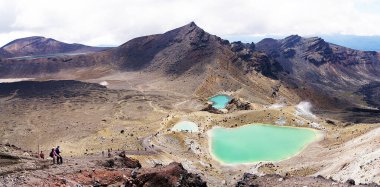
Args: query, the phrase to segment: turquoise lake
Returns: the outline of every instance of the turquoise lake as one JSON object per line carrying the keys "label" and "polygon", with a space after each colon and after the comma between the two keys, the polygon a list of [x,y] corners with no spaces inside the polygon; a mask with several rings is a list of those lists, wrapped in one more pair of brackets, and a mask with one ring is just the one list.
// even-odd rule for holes
{"label": "turquoise lake", "polygon": [[250,163],[264,161],[278,161],[286,159],[296,155],[305,147],[312,142],[318,139],[318,131],[311,129],[302,128],[284,127],[261,124],[253,124],[235,128],[214,128],[209,131],[211,154],[219,161],[226,164],[233,164]]}
{"label": "turquoise lake", "polygon": [[218,95],[214,96],[208,99],[213,103],[212,106],[213,108],[218,109],[224,109],[230,101],[231,99],[231,97],[226,95]]}

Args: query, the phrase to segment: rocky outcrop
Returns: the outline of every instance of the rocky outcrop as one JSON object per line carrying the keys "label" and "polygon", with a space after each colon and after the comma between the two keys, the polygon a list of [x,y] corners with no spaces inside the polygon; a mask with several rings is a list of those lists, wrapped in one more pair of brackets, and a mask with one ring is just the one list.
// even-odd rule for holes
{"label": "rocky outcrop", "polygon": [[223,114],[223,111],[216,109],[211,105],[213,104],[207,104],[207,106],[200,111],[205,111],[216,114]]}
{"label": "rocky outcrop", "polygon": [[[98,169],[94,172],[81,172],[69,175],[70,178],[74,179],[75,184],[88,185],[98,186],[117,185],[123,185],[127,187],[143,186],[148,187],[162,186],[173,187],[179,186],[190,187],[205,187],[208,185],[196,174],[188,173],[186,169],[179,163],[174,162],[166,166],[162,166],[162,165],[151,168],[143,168],[127,169],[119,168],[111,170],[106,170]],[[97,179],[96,181],[88,180],[88,176]]]}
{"label": "rocky outcrop", "polygon": [[253,108],[251,104],[252,103],[246,102],[245,102],[240,99],[233,98],[228,104],[226,108],[228,111],[241,110],[252,110]]}
{"label": "rocky outcrop", "polygon": [[172,163],[167,166],[159,166],[152,168],[140,173],[132,180],[125,183],[125,187],[140,186],[147,186],[145,187],[154,186],[173,186],[194,187],[205,187],[208,185],[198,175],[189,173],[185,170],[181,164],[177,163]]}
{"label": "rocky outcrop", "polygon": [[253,43],[247,44],[249,43],[243,43],[239,41],[231,43],[231,49],[235,54],[235,58],[233,59],[233,63],[240,67],[244,73],[260,72],[261,73],[265,76],[277,79],[277,74],[281,72],[283,70],[279,63],[278,62],[271,59],[265,54],[260,52],[255,51],[256,47],[257,46]]}
{"label": "rocky outcrop", "polygon": [[220,109],[216,109],[211,105],[213,104],[207,104],[207,106],[200,111],[207,111],[211,113],[218,114],[224,114],[224,113],[236,111],[241,110],[252,110],[253,108],[252,104],[248,102],[242,101],[241,99],[233,98],[232,98],[225,108],[225,109],[218,110]]}
{"label": "rocky outcrop", "polygon": [[64,184],[67,185],[67,181],[71,181],[71,185],[81,185],[104,186],[120,186],[122,185],[128,187],[142,186],[149,187],[161,186],[174,187],[178,186],[191,187],[205,187],[208,185],[196,174],[188,173],[186,169],[184,169],[180,163],[172,163],[166,166],[158,166],[151,168],[131,169],[121,168],[109,170],[106,170],[98,168],[93,170],[93,172],[87,171],[80,171],[76,173],[66,174],[66,176],[60,176],[60,178],[64,178],[66,180],[58,180],[54,181],[51,185],[60,185]]}
{"label": "rocky outcrop", "polygon": [[314,37],[316,38],[311,38],[306,42],[305,51],[302,55],[301,57],[308,61],[309,62],[317,66],[330,62],[335,62],[336,60],[334,55],[332,49],[329,44],[322,39],[320,38]]}
{"label": "rocky outcrop", "polygon": [[240,52],[245,51],[243,52],[247,54],[255,50],[255,44],[253,42],[249,44],[247,43],[243,43],[240,41],[235,42],[231,43],[231,50],[234,52]]}
{"label": "rocky outcrop", "polygon": [[106,167],[113,168],[140,168],[142,167],[139,161],[135,159],[127,157],[125,154],[125,152],[123,152],[119,154],[119,157],[114,158],[104,161],[102,165]]}
{"label": "rocky outcrop", "polygon": [[175,163],[175,162],[165,166],[157,166],[152,168],[130,169],[121,169],[105,170],[97,168],[93,172],[87,171],[81,171],[77,173],[68,174],[64,176],[65,180],[59,180],[55,181],[52,185],[58,185],[67,184],[66,180],[67,181],[71,181],[71,185],[81,185],[104,186],[118,186],[133,187],[137,186],[152,187],[160,186],[171,187],[181,186],[186,187],[205,187],[208,185],[196,174],[188,173],[186,169],[184,169],[180,163]]}

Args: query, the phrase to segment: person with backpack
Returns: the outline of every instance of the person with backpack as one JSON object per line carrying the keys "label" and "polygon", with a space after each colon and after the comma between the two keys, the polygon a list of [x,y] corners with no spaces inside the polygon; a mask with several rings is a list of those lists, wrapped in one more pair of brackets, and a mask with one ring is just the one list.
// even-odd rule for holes
{"label": "person with backpack", "polygon": [[62,164],[63,162],[62,155],[61,157],[60,153],[61,155],[60,146],[57,146],[57,148],[55,150],[56,155],[57,159],[57,164]]}
{"label": "person with backpack", "polygon": [[53,160],[53,164],[57,163],[56,162],[56,151],[54,147],[53,147],[49,155]]}

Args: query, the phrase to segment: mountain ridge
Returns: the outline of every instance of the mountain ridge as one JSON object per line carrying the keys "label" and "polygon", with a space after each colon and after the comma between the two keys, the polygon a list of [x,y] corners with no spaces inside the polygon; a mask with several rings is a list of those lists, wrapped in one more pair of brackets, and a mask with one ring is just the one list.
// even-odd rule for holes
{"label": "mountain ridge", "polygon": [[[97,77],[102,75],[94,73],[93,69],[102,69],[106,72],[127,72],[154,73],[177,83],[187,82],[188,86],[187,92],[209,96],[213,92],[227,90],[235,91],[239,89],[251,90],[247,92],[254,92],[255,88],[267,84],[259,97],[267,102],[274,102],[274,98],[268,98],[263,93],[282,85],[284,94],[286,91],[289,99],[289,93],[293,93],[303,99],[312,101],[317,107],[331,109],[353,108],[371,103],[378,103],[372,100],[377,97],[366,95],[367,101],[361,100],[357,97],[365,97],[360,90],[369,90],[365,85],[380,82],[380,78],[376,75],[380,74],[380,55],[375,52],[354,50],[329,43],[318,37],[304,38],[297,35],[292,35],[280,40],[270,39],[265,39],[255,44],[254,43],[230,42],[219,37],[208,33],[194,23],[194,22],[164,33],[135,38],[115,48],[98,52],[73,56],[41,58],[43,59],[3,60],[0,64],[0,72],[2,77],[31,77],[46,74],[54,75],[64,70],[82,69],[79,77],[91,75]],[[261,75],[265,77],[265,83],[257,82]],[[346,97],[345,93],[351,93],[350,97]],[[339,103],[332,106],[332,102]],[[189,79],[194,81],[188,82]]]}
{"label": "mountain ridge", "polygon": [[26,56],[45,55],[49,55],[63,53],[79,53],[94,52],[101,51],[107,49],[103,47],[93,47],[75,43],[71,44],[61,42],[51,38],[47,38],[40,36],[32,36],[30,37],[20,38],[12,41],[0,48],[10,54],[5,57],[17,57]]}

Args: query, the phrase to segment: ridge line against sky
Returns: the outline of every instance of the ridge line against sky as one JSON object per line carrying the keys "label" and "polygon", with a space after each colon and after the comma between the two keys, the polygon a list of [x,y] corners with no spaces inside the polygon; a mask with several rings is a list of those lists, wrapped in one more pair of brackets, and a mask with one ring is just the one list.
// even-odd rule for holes
{"label": "ridge line against sky", "polygon": [[342,35],[349,35],[372,36],[380,35],[380,27],[377,25],[380,19],[380,0],[265,0],[220,0],[216,1],[200,0],[81,0],[68,0],[64,1],[52,0],[0,0],[0,42],[1,46],[17,38],[32,36],[44,36],[70,43],[79,43],[96,46],[104,45],[117,46],[133,38],[145,35],[161,33],[181,26],[193,21],[208,32],[220,36],[236,37],[270,35],[286,36],[293,34],[298,34],[303,36]]}

